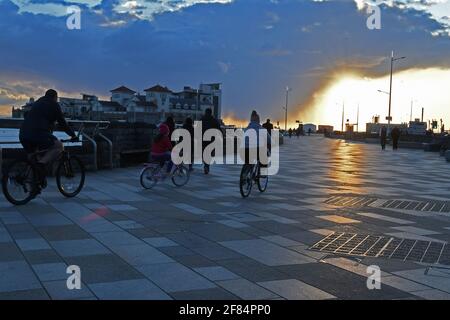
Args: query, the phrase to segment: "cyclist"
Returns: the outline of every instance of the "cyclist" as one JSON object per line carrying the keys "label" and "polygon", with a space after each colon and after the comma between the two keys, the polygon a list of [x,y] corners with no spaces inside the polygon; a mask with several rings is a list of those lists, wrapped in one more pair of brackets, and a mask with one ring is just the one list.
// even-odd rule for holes
{"label": "cyclist", "polygon": [[173,166],[173,161],[172,163],[171,156],[172,144],[169,138],[170,132],[170,128],[164,123],[159,126],[159,133],[154,139],[151,150],[151,156],[154,161],[160,162],[161,168],[166,162],[168,163],[167,168],[167,174],[170,173]]}
{"label": "cyclist", "polygon": [[245,139],[245,164],[252,164],[252,159],[249,158],[251,154],[250,150],[255,149],[257,156],[258,162],[260,161],[259,150],[260,147],[264,146],[264,142],[259,141],[259,131],[262,130],[266,131],[267,137],[267,142],[266,146],[268,151],[270,150],[270,146],[271,142],[270,139],[270,135],[264,127],[260,123],[260,117],[255,110],[251,113],[250,122],[245,131],[250,130],[255,130],[257,138],[256,145],[247,139]]}
{"label": "cyclist", "polygon": [[42,188],[46,188],[46,166],[57,158],[63,152],[63,144],[52,134],[56,121],[64,132],[65,131],[75,142],[77,138],[74,131],[70,128],[65,119],[58,101],[58,95],[55,90],[50,89],[32,105],[31,110],[27,112],[23,123],[20,129],[19,139],[25,150],[28,154],[36,152],[38,150],[47,150],[39,160],[36,165],[38,171],[39,179]]}

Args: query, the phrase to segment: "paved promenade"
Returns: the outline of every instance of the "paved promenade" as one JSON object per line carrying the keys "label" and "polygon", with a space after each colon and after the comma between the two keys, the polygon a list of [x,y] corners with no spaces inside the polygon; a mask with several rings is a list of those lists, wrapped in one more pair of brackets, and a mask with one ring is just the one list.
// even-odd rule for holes
{"label": "paved promenade", "polygon": [[[213,166],[211,175],[205,177],[197,167],[187,187],[177,189],[168,181],[149,191],[141,189],[138,179],[140,167],[88,173],[85,190],[75,199],[65,199],[57,192],[54,180],[40,197],[24,207],[13,207],[0,196],[0,299],[450,299],[450,240],[450,165],[436,154],[413,150],[381,151],[377,145],[357,144],[315,136],[288,139],[281,149],[279,174],[271,178],[267,192],[261,195],[256,188],[249,199],[241,199],[238,185],[240,166]],[[81,268],[82,290],[67,290],[66,267],[74,264]],[[381,290],[369,290],[367,286],[367,266],[376,265],[381,269]]]}

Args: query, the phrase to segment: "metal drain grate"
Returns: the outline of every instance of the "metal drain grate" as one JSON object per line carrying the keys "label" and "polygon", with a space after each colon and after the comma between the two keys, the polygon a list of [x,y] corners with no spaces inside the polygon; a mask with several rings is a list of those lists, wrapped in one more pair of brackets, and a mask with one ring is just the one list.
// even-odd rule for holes
{"label": "metal drain grate", "polygon": [[383,203],[378,205],[379,208],[399,209],[428,212],[446,212],[446,213],[450,212],[450,202],[446,201],[420,201],[398,200],[388,200]]}
{"label": "metal drain grate", "polygon": [[359,197],[339,196],[335,196],[326,200],[325,203],[328,204],[336,206],[349,207],[362,207],[367,206],[376,201],[377,200],[376,198],[364,197]]}
{"label": "metal drain grate", "polygon": [[434,200],[426,201],[394,200],[386,200],[368,197],[335,196],[326,200],[325,203],[331,205],[341,207],[365,207],[367,206],[379,208],[396,209],[410,210],[414,211],[433,212],[450,213],[450,201],[438,201]]}
{"label": "metal drain grate", "polygon": [[445,243],[407,239],[361,234],[334,232],[315,244],[309,248],[311,250],[342,255],[369,257],[376,257],[433,264],[450,265],[450,243]]}

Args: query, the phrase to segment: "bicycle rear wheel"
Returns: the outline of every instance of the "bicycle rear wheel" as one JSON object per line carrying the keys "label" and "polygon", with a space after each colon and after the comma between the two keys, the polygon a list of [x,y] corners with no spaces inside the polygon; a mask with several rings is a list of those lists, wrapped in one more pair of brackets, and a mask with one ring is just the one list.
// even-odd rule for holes
{"label": "bicycle rear wheel", "polygon": [[176,187],[181,187],[187,184],[189,180],[190,176],[190,173],[188,169],[183,165],[179,165],[174,171],[172,177],[172,181]]}
{"label": "bicycle rear wheel", "polygon": [[157,166],[149,166],[143,169],[140,176],[140,180],[141,186],[145,189],[152,189],[157,183],[159,179],[158,174],[159,173],[161,169],[159,165],[155,165]]}
{"label": "bicycle rear wheel", "polygon": [[84,166],[82,162],[78,157],[74,156],[68,156],[67,158],[63,157],[61,161],[59,162],[56,173],[56,180],[58,189],[63,196],[70,198],[77,196],[81,191],[84,185],[85,179],[85,170]]}
{"label": "bicycle rear wheel", "polygon": [[246,198],[250,195],[253,184],[253,176],[252,178],[253,172],[253,165],[244,164],[242,168],[240,178],[240,191],[242,198]]}
{"label": "bicycle rear wheel", "polygon": [[24,205],[34,198],[38,192],[38,174],[37,170],[29,160],[17,160],[10,164],[10,165],[6,170],[2,178],[2,187],[5,198],[11,203],[15,205]]}

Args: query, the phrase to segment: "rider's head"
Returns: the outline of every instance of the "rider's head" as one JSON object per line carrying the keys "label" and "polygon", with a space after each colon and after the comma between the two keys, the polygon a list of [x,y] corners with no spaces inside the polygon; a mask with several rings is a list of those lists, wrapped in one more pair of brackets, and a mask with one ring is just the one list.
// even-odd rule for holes
{"label": "rider's head", "polygon": [[250,121],[252,122],[256,122],[260,123],[260,118],[256,111],[253,111],[251,115]]}
{"label": "rider's head", "polygon": [[58,93],[54,89],[50,89],[46,91],[45,96],[45,97],[50,99],[55,102],[57,102],[58,97]]}
{"label": "rider's head", "polygon": [[266,122],[269,123],[270,123],[270,119],[267,119]]}
{"label": "rider's head", "polygon": [[205,111],[205,115],[210,116],[212,116],[212,109],[211,108],[207,108]]}

